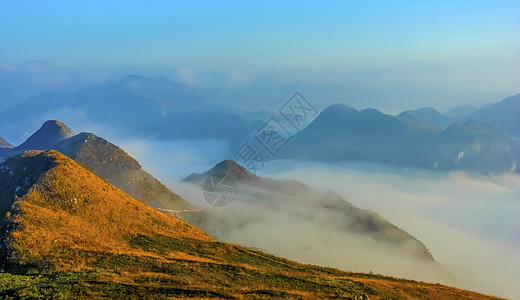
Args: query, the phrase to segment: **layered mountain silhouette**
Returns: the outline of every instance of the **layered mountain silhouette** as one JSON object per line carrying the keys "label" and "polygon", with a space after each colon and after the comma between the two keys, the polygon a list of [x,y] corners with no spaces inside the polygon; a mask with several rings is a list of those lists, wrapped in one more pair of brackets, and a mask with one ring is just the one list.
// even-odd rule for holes
{"label": "layered mountain silhouette", "polygon": [[520,93],[509,97],[500,102],[491,105],[481,109],[461,118],[464,120],[469,120],[473,119],[485,122],[489,124],[495,128],[511,137],[520,138],[520,118],[518,117],[520,114]]}
{"label": "layered mountain silhouette", "polygon": [[405,124],[410,132],[438,132],[442,130],[441,128],[436,125],[417,116],[408,112],[403,112],[396,116],[399,120]]}
{"label": "layered mountain silhouette", "polygon": [[446,112],[445,115],[455,120],[459,120],[463,118],[464,117],[468,116],[478,110],[480,108],[476,108],[470,105],[459,105],[454,108]]}
{"label": "layered mountain silhouette", "polygon": [[490,125],[502,133],[518,140],[520,137],[520,122],[518,119],[518,115],[520,111],[520,93],[506,98],[499,102],[491,104],[486,104],[479,108],[471,107],[473,106],[463,105],[459,106],[447,112],[445,115],[460,122],[471,120],[476,120],[488,123]]}
{"label": "layered mountain silhouette", "polygon": [[424,244],[389,222],[374,212],[357,208],[338,195],[332,192],[320,193],[297,181],[287,180],[279,180],[257,176],[235,162],[231,160],[225,160],[203,174],[192,174],[183,181],[199,184],[210,175],[214,174],[225,173],[232,176],[240,184],[238,188],[237,201],[257,201],[264,204],[275,205],[275,198],[290,198],[290,201],[300,201],[302,205],[308,204],[301,198],[311,198],[312,210],[308,212],[311,214],[318,209],[329,210],[334,213],[334,217],[338,217],[339,221],[338,225],[344,230],[372,236],[379,240],[400,245],[408,244],[406,251],[422,259],[434,260]]}
{"label": "layered mountain silhouette", "polygon": [[[51,91],[33,96],[22,103],[15,105],[0,113],[0,128],[11,135],[20,136],[27,132],[31,132],[47,119],[52,118],[61,120],[70,124],[90,122],[112,129],[123,135],[167,139],[203,139],[210,138],[230,140],[234,143],[240,143],[249,135],[255,132],[269,117],[266,113],[253,114],[244,109],[248,97],[236,92],[207,88],[196,88],[172,81],[166,77],[148,78],[138,75],[130,75],[107,84],[101,84],[72,91]],[[416,116],[442,129],[446,128],[456,121],[460,122],[472,119],[486,122],[508,136],[518,138],[518,124],[516,116],[518,109],[518,94],[503,101],[477,111],[462,106],[444,115],[431,108],[406,111],[406,113]],[[14,141],[12,136],[2,136]]]}
{"label": "layered mountain silhouette", "polygon": [[10,298],[120,298],[127,297],[163,299],[174,298],[307,298],[320,299],[364,297],[384,298],[389,297],[409,297],[455,299],[463,297],[469,299],[496,299],[488,296],[444,286],[373,275],[357,274],[333,269],[300,264],[258,251],[230,244],[217,242],[211,237],[182,221],[159,212],[139,202],[66,156],[56,151],[28,151],[10,158],[0,165],[0,242],[0,252],[2,267],[0,296]]}
{"label": "layered mountain silhouette", "polygon": [[235,95],[219,90],[188,87],[184,84],[174,82],[166,77],[148,78],[137,75],[130,75],[116,81],[72,91],[48,92],[33,96],[24,102],[0,112],[0,128],[20,135],[29,131],[51,117],[72,123],[79,119],[84,122],[89,121],[127,135],[168,139],[180,138],[185,139],[222,138],[232,140],[241,138],[255,129],[250,123],[235,110],[221,105],[218,100],[226,99],[228,103]]}
{"label": "layered mountain silhouette", "polygon": [[520,159],[520,144],[502,134],[487,124],[472,120],[455,124],[442,131],[437,130],[423,121],[411,118],[409,112],[395,117],[388,115],[373,109],[367,109],[360,111],[348,107],[342,104],[336,104],[327,108],[308,126],[296,135],[280,152],[280,157],[330,161],[346,160],[371,161],[411,166],[428,169],[447,170],[461,170],[482,173],[492,173],[515,172],[517,163]]}
{"label": "layered mountain silhouette", "polygon": [[33,134],[23,143],[17,147],[17,150],[50,149],[58,143],[63,140],[75,136],[72,130],[62,123],[54,120],[50,120],[45,122],[40,129]]}
{"label": "layered mountain silhouette", "polygon": [[[331,192],[319,192],[297,181],[272,179],[258,176],[231,160],[221,162],[207,172],[201,174],[193,173],[183,181],[194,184],[206,191],[207,180],[214,182],[223,181],[223,173],[235,183],[226,185],[237,188],[230,205],[212,210],[208,208],[191,222],[220,240],[233,242],[264,249],[275,254],[299,260],[303,259],[309,263],[346,268],[355,266],[360,269],[382,270],[409,278],[420,273],[424,280],[439,280],[443,282],[454,282],[454,278],[437,264],[426,246],[414,237],[392,224],[376,213],[356,207],[335,193]],[[295,241],[307,241],[305,245],[292,244],[290,250],[286,250],[276,245],[276,239],[286,237],[286,242]],[[383,263],[375,263],[377,256],[387,256],[389,261],[401,259],[399,270]],[[337,251],[341,251],[345,256],[334,263],[329,259]],[[318,258],[306,259],[315,249],[320,249]],[[275,228],[268,229],[279,222],[283,223]],[[309,229],[309,231],[299,230],[298,226]],[[322,247],[333,243],[335,247]]]}
{"label": "layered mountain silhouette", "polygon": [[74,135],[73,131],[61,122],[54,120],[49,120],[44,122],[42,126],[24,142],[20,145],[15,147],[0,148],[0,161],[4,160],[7,156],[17,154],[27,150],[46,150],[51,149],[58,143],[63,140],[71,137]]}
{"label": "layered mountain silhouette", "polygon": [[105,140],[91,133],[81,133],[76,135],[65,125],[58,121],[46,121],[40,129],[19,146],[12,148],[0,149],[0,158],[20,153],[27,150],[57,150],[78,162],[136,199],[152,207],[175,210],[186,210],[192,208],[189,204],[166,187],[142,168],[139,163],[120,148]]}
{"label": "layered mountain silhouette", "polygon": [[442,129],[444,129],[450,126],[455,123],[455,120],[447,116],[442,114],[436,110],[430,107],[425,107],[427,108],[422,108],[414,110],[408,110],[404,112],[422,119],[429,122]]}

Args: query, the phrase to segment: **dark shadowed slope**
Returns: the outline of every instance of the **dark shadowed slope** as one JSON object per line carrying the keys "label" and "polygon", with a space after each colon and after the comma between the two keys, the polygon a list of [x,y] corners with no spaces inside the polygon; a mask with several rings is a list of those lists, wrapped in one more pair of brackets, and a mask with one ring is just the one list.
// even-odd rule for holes
{"label": "dark shadowed slope", "polygon": [[55,120],[49,120],[44,122],[42,126],[24,142],[20,145],[15,147],[1,148],[0,146],[0,161],[2,161],[9,156],[14,155],[29,150],[45,150],[52,149],[57,143],[74,135],[73,131],[64,124]]}
{"label": "dark shadowed slope", "polygon": [[127,193],[134,198],[150,206],[158,208],[177,210],[184,210],[192,207],[179,196],[172,192],[150,174],[143,170],[139,163],[120,148],[109,142],[91,133],[81,133],[56,145],[55,149],[63,153],[91,170],[114,185]]}
{"label": "dark shadowed slope", "polygon": [[55,151],[31,151],[9,159],[0,165],[1,251],[3,270],[0,274],[0,295],[4,298],[48,298],[52,299],[101,298],[145,298],[160,299],[183,298],[271,299],[277,298],[348,299],[365,294],[372,299],[388,298],[459,299],[494,299],[487,296],[444,286],[371,275],[355,274],[337,270],[305,265],[235,245],[217,242],[199,230],[181,221],[156,211],[135,200],[69,158]]}
{"label": "dark shadowed slope", "polygon": [[51,120],[45,122],[38,131],[31,135],[26,141],[15,149],[21,151],[37,149],[44,150],[51,149],[59,142],[70,137],[74,136],[73,131],[61,122],[55,120]]}

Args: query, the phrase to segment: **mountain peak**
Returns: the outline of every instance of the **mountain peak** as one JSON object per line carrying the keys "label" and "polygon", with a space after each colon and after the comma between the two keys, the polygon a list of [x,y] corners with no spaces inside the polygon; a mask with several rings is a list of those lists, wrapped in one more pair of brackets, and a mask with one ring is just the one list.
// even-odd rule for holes
{"label": "mountain peak", "polygon": [[45,122],[44,123],[41,128],[44,129],[50,129],[48,130],[56,129],[70,132],[72,135],[72,130],[71,130],[63,123],[57,120],[49,120]]}
{"label": "mountain peak", "polygon": [[419,112],[430,113],[438,114],[442,114],[439,111],[431,107],[422,107],[424,108],[420,108],[413,111]]}
{"label": "mountain peak", "polygon": [[198,182],[202,182],[211,175],[221,173],[225,173],[230,175],[236,180],[244,180],[244,179],[248,181],[254,178],[258,178],[258,177],[239,164],[232,160],[224,160],[219,163],[209,170],[203,173],[193,173],[184,179],[182,181],[195,183]]}
{"label": "mountain peak", "polygon": [[364,114],[374,116],[380,116],[384,115],[384,113],[376,109],[372,108],[368,108],[361,110],[361,113]]}
{"label": "mountain peak", "polygon": [[336,103],[331,105],[321,112],[326,114],[331,113],[335,113],[344,114],[353,112],[357,111],[357,110],[342,103]]}
{"label": "mountain peak", "polygon": [[[375,275],[370,280],[377,283],[365,286],[366,275],[298,263],[248,248],[216,241],[195,227],[144,205],[69,158],[55,151],[30,151],[9,159],[0,165],[0,214],[7,217],[0,218],[0,261],[4,289],[1,295],[13,295],[16,299],[28,294],[43,298],[66,293],[70,298],[80,298],[86,294],[107,298],[126,298],[130,295],[160,299],[190,296],[204,298],[265,298],[267,290],[275,298],[299,298],[302,294],[314,299],[352,298],[364,291],[372,298],[396,296],[407,299],[419,295],[423,298],[447,298],[497,299],[436,284],[420,283]],[[66,282],[51,288],[49,282]],[[229,280],[231,272],[238,274]],[[157,278],[167,278],[158,283]],[[265,280],[266,275],[274,279]]]}
{"label": "mountain peak", "polygon": [[444,115],[435,109],[431,107],[426,107],[413,110],[408,110],[404,112],[424,120],[438,127],[443,129],[447,128],[453,124],[454,120],[450,117]]}
{"label": "mountain peak", "polygon": [[409,111],[404,111],[395,117],[404,123],[411,132],[418,132],[422,131],[437,132],[441,131],[441,129],[432,123],[428,121],[416,116],[412,113]]}
{"label": "mountain peak", "polygon": [[74,132],[64,124],[62,122],[55,120],[49,120],[44,123],[39,130],[32,135],[21,145],[18,147],[22,150],[45,150],[49,149],[55,145],[59,142],[70,137],[74,136]]}
{"label": "mountain peak", "polygon": [[250,178],[254,176],[252,173],[245,168],[239,164],[232,160],[224,160],[216,165],[215,167],[210,170],[210,172],[216,172],[221,171],[226,172],[234,177],[235,179]]}
{"label": "mountain peak", "polygon": [[123,190],[133,198],[153,207],[178,210],[191,208],[190,204],[174,193],[143,169],[139,163],[122,149],[106,140],[91,133],[83,132],[75,136],[66,140],[62,141],[56,145],[55,149],[75,160],[111,183],[116,187]]}
{"label": "mountain peak", "polygon": [[405,111],[413,115],[424,118],[428,116],[432,117],[436,117],[440,116],[447,117],[441,113],[437,110],[431,107],[424,107],[422,108],[421,108],[413,110],[409,110]]}
{"label": "mountain peak", "polygon": [[0,148],[12,148],[13,146],[2,138],[0,136]]}
{"label": "mountain peak", "polygon": [[126,76],[121,80],[126,81],[131,81],[144,79],[145,78],[141,75],[135,74],[131,74]]}
{"label": "mountain peak", "polygon": [[[8,250],[0,253],[3,262],[17,266],[30,266],[36,260],[46,262],[41,266],[58,269],[66,265],[74,267],[86,262],[75,256],[64,260],[53,252],[56,247],[67,250],[68,254],[90,252],[93,256],[103,252],[124,252],[132,254],[135,250],[132,243],[128,241],[128,237],[139,235],[153,238],[156,234],[173,238],[212,242],[212,238],[190,225],[153,209],[139,202],[68,157],[54,150],[47,151],[29,151],[10,158],[0,166],[0,196],[2,200],[0,211],[4,217],[8,210],[12,216],[11,221],[15,220],[20,227],[6,226],[6,220],[0,220],[0,228],[4,229],[1,236],[8,246],[0,250]],[[24,249],[16,252],[8,249]],[[16,227],[16,235],[12,233]]]}

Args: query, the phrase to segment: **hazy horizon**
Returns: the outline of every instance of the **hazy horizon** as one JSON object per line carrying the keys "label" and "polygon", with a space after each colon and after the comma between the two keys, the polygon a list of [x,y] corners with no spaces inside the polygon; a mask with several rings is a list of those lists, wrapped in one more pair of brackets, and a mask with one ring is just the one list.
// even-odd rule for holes
{"label": "hazy horizon", "polygon": [[326,5],[295,2],[234,3],[230,2],[177,2],[159,1],[144,4],[137,1],[72,3],[66,1],[32,2],[30,6],[15,2],[4,3],[0,15],[0,27],[4,33],[0,38],[0,111],[33,95],[48,90],[76,88],[109,81],[134,73],[150,76],[164,75],[190,86],[241,89],[253,106],[267,97],[285,98],[288,90],[297,90],[321,103],[341,102],[358,108],[373,107],[389,113],[429,106],[444,112],[460,104],[478,106],[518,93],[520,40],[518,33],[520,4],[515,1],[486,2],[482,1],[395,2],[391,5],[379,0],[368,1],[330,2]]}
{"label": "hazy horizon", "polygon": [[[333,191],[357,207],[372,210],[418,239],[428,247],[436,260],[459,280],[458,287],[514,299],[520,295],[520,291],[515,283],[520,276],[520,260],[516,254],[520,248],[520,224],[517,215],[520,211],[519,188],[520,178],[519,174],[485,175],[455,171],[445,172],[435,172],[389,164],[349,161],[329,163],[300,160],[272,160],[257,174],[269,178],[297,180],[319,191]],[[329,239],[335,249],[323,248],[317,241],[325,241],[334,235],[329,230],[325,236],[317,228],[327,228],[310,219],[307,224],[292,216],[290,212],[305,208],[305,204],[289,210],[277,211],[269,205],[257,205],[253,211],[244,210],[247,205],[234,202],[224,208],[212,208],[203,199],[200,189],[186,187],[178,182],[193,172],[200,173],[205,172],[227,157],[229,146],[221,141],[175,141],[127,140],[121,139],[120,145],[141,162],[144,167],[168,186],[189,201],[214,212],[230,220],[250,217],[252,223],[241,221],[239,226],[229,233],[228,241],[255,247],[292,259],[309,263],[367,272],[371,271],[401,277],[411,278],[411,273],[402,271],[394,256],[389,255],[387,263],[381,264],[364,260],[352,261],[341,255],[349,248],[348,239]],[[424,278],[424,274],[417,271],[417,278]],[[278,232],[270,239],[269,232]],[[313,247],[303,247],[310,243]]]}
{"label": "hazy horizon", "polygon": [[[315,217],[310,195],[303,205],[274,197],[280,206],[259,203],[215,208],[201,200],[201,190],[179,183],[191,173],[203,173],[222,160],[235,159],[240,147],[255,143],[242,164],[261,161],[260,176],[301,181],[319,192],[331,190],[356,207],[373,211],[425,244],[438,263],[461,280],[457,286],[503,297],[519,298],[520,260],[520,187],[520,130],[516,111],[520,105],[520,1],[391,1],[375,0],[331,1],[321,5],[316,2],[280,1],[241,2],[223,1],[106,1],[72,2],[63,0],[33,1],[5,1],[0,8],[0,137],[15,146],[0,143],[0,161],[28,149],[19,146],[47,120],[60,120],[76,133],[91,132],[117,146],[138,161],[139,165],[108,143],[99,143],[83,152],[103,168],[117,160],[114,177],[141,167],[197,207],[189,212],[211,221],[211,216],[198,213],[205,209],[232,223],[225,241],[258,248],[301,262],[344,269],[435,281],[421,272],[411,272],[406,267],[422,268],[421,264],[401,261],[401,254],[392,256],[369,236],[345,238],[328,217],[332,208]],[[76,145],[62,133],[72,133],[59,123],[53,122],[26,147],[63,150]],[[419,115],[398,113],[431,106],[442,114]],[[357,113],[340,105],[319,116],[324,109],[337,102],[358,109],[374,108],[388,115],[368,110]],[[461,105],[474,107],[452,118],[443,114]],[[355,242],[363,246],[352,250],[352,257],[343,257]],[[366,247],[377,248],[367,260]],[[491,110],[477,110],[495,102]]]}

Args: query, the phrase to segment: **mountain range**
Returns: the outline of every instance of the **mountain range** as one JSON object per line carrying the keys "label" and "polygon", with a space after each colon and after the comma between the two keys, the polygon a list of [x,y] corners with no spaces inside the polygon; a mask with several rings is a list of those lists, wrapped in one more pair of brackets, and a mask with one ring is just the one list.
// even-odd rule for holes
{"label": "mountain range", "polygon": [[[320,193],[297,181],[287,180],[280,180],[257,176],[235,162],[231,160],[226,160],[219,163],[214,167],[202,174],[193,173],[182,181],[201,185],[205,179],[214,174],[224,173],[231,176],[238,183],[236,198],[238,202],[255,202],[260,205],[271,206],[276,206],[275,210],[284,211],[283,205],[290,201],[301,207],[301,211],[297,212],[304,218],[309,218],[320,210],[328,216],[329,221],[347,232],[354,232],[358,234],[371,235],[376,239],[397,245],[407,244],[406,251],[416,257],[430,261],[435,261],[424,244],[389,222],[377,214],[368,210],[359,209],[333,192]],[[207,218],[198,224],[203,230],[209,231],[219,228],[210,220]],[[215,237],[222,238],[232,230],[227,223],[225,230],[215,231]],[[306,215],[303,211],[310,204]],[[337,218],[337,220],[329,220],[332,218]]]}
{"label": "mountain range", "polygon": [[[227,103],[237,96],[221,90],[194,88],[172,81],[166,77],[148,78],[137,75],[130,75],[116,81],[71,91],[50,91],[30,97],[24,102],[0,112],[0,129],[19,135],[32,131],[44,121],[53,118],[62,120],[70,124],[90,122],[116,131],[120,134],[142,137],[152,137],[166,139],[201,139],[208,138],[239,139],[255,129],[251,128],[251,122],[235,109],[221,105],[219,100],[226,99]],[[23,123],[16,121],[24,119]]]}
{"label": "mountain range", "polygon": [[271,299],[276,298],[351,299],[355,297],[374,298],[406,298],[410,297],[456,299],[462,297],[470,299],[497,299],[487,296],[444,286],[373,275],[356,274],[333,269],[301,264],[258,251],[231,244],[217,242],[210,236],[182,221],[159,212],[134,199],[74,161],[54,150],[44,151],[28,151],[9,158],[0,165],[0,190],[1,236],[0,253],[2,265],[0,295],[9,298],[117,298],[127,297],[160,299],[177,298],[226,298]]}
{"label": "mountain range", "polygon": [[[424,272],[427,279],[436,279],[446,282],[452,279],[435,261],[424,244],[373,212],[356,208],[335,193],[319,193],[298,182],[287,180],[276,180],[256,176],[233,161],[224,161],[204,174],[193,174],[185,181],[199,184],[201,180],[218,171],[231,174],[240,183],[239,203],[247,203],[239,212],[228,212],[233,216],[224,216],[210,208],[197,207],[170,190],[152,176],[142,169],[138,162],[117,146],[91,133],[81,133],[76,135],[64,124],[58,121],[51,120],[46,122],[19,147],[0,149],[0,157],[14,156],[28,150],[56,150],[74,160],[135,199],[149,206],[171,214],[199,227],[221,241],[242,242],[231,239],[245,228],[258,220],[258,212],[263,208],[270,208],[266,213],[273,211],[282,212],[294,218],[295,222],[309,223],[319,228],[336,232],[347,242],[355,237],[357,246],[345,248],[345,253],[349,254],[349,249],[357,249],[337,267],[346,267],[355,262],[355,253],[366,253],[362,249],[372,249],[373,256],[382,255],[375,248],[388,249],[401,259],[412,261],[413,270],[402,269],[398,272],[393,265],[380,268],[390,274],[398,273],[404,276],[412,277],[418,265],[426,270],[431,268],[432,272]],[[312,244],[294,248],[290,253],[281,253],[288,257],[299,258],[297,253],[303,253]],[[360,264],[357,261],[359,270],[378,269],[378,262],[374,265]],[[277,250],[266,242],[267,247],[260,245],[253,245],[270,251]],[[269,236],[266,236],[255,240],[269,240]],[[436,273],[432,278],[429,273]]]}
{"label": "mountain range", "polygon": [[487,104],[478,109],[465,105],[459,106],[443,114],[430,107],[422,108],[414,110],[408,110],[402,113],[407,113],[422,119],[442,129],[445,129],[458,122],[464,122],[470,120],[485,122],[498,131],[507,136],[516,139],[520,138],[520,122],[517,116],[520,112],[520,93],[506,98],[503,100],[493,104]]}
{"label": "mountain range", "polygon": [[[233,161],[224,161],[202,174],[191,174],[185,181],[195,185],[200,194],[200,186],[211,174],[230,174],[238,185],[233,202],[221,209],[184,200],[182,190],[173,192],[144,170],[137,161],[120,148],[95,134],[84,132],[77,134],[60,121],[48,121],[17,147],[0,138],[0,216],[5,216],[0,226],[2,266],[0,289],[1,297],[77,297],[78,290],[91,297],[121,297],[130,293],[153,298],[181,297],[218,298],[351,298],[365,293],[372,298],[434,298],[440,293],[446,298],[488,298],[484,296],[455,289],[374,275],[357,274],[299,264],[288,260],[362,272],[373,270],[379,273],[434,282],[455,283],[456,279],[439,265],[423,243],[374,212],[357,208],[335,193],[317,191],[296,181],[272,179],[254,175]],[[342,104],[333,105],[322,111],[312,123],[294,136],[276,157],[330,161],[349,160],[386,163],[430,170],[457,170],[487,174],[517,172],[520,153],[518,117],[520,94],[468,114],[458,111],[446,116],[430,108],[406,111],[394,117],[373,109],[357,110]],[[22,134],[49,116],[69,115],[70,119],[89,120],[121,133],[139,137],[174,139],[221,138],[236,142],[257,131],[263,117],[274,115],[266,112],[251,115],[219,105],[218,98],[231,96],[221,91],[190,88],[163,78],[151,79],[133,75],[109,84],[73,91],[44,93],[0,113],[0,135],[14,130]],[[252,282],[259,288],[251,289],[246,282]]]}
{"label": "mountain range", "polygon": [[520,113],[520,93],[507,98],[500,102],[495,103],[461,118],[463,120],[477,120],[485,122],[489,124],[498,130],[514,138],[519,139],[520,137],[520,121],[518,116]]}
{"label": "mountain range", "polygon": [[345,160],[372,161],[423,168],[433,170],[460,170],[487,174],[492,173],[517,172],[516,166],[520,158],[520,144],[499,132],[486,123],[473,120],[454,124],[444,130],[440,130],[418,118],[412,118],[411,113],[403,113],[396,117],[388,115],[374,109],[356,110],[343,104],[336,104],[329,107],[320,113],[313,122],[297,134],[280,152],[280,157],[332,161]]}
{"label": "mountain range", "polygon": [[485,108],[485,106],[478,108],[475,107],[470,105],[459,105],[454,108],[451,109],[445,113],[443,114],[446,116],[454,120],[457,120],[467,116],[480,109]]}
{"label": "mountain range", "polygon": [[0,149],[0,160],[27,150],[57,150],[75,160],[136,199],[152,207],[175,210],[190,210],[192,206],[167,188],[150,174],[143,170],[139,163],[120,148],[105,140],[91,133],[81,133],[76,135],[64,124],[58,121],[52,120],[44,123],[39,130],[32,135],[18,147]]}
{"label": "mountain range", "polygon": [[[223,174],[232,180],[231,186],[236,186],[234,201],[223,207],[203,206],[203,213],[190,222],[219,240],[236,243],[264,250],[274,254],[308,263],[364,271],[372,270],[379,273],[396,275],[407,278],[454,283],[458,281],[435,261],[432,255],[423,243],[374,212],[356,207],[332,191],[319,192],[297,181],[266,178],[255,175],[233,161],[227,160],[219,163],[213,168],[202,174],[194,173],[183,180],[195,185],[197,189],[206,190],[205,180]],[[380,257],[385,257],[383,262]]]}
{"label": "mountain range", "polygon": [[[119,135],[134,138],[161,139],[222,139],[230,142],[233,147],[237,147],[249,137],[253,136],[273,114],[247,112],[240,103],[248,103],[243,95],[221,89],[197,88],[172,81],[166,77],[148,78],[138,75],[130,75],[112,82],[71,91],[51,91],[36,95],[19,104],[0,112],[0,125],[2,136],[12,141],[35,129],[47,119],[56,118],[81,127],[91,123],[100,128],[109,129]],[[443,136],[442,132],[435,135],[430,132],[442,131],[455,124],[474,120],[487,123],[499,133],[488,132],[487,137],[475,137],[472,144],[480,145],[480,140],[488,140],[489,135],[495,135],[494,141],[499,141],[498,134],[518,140],[520,128],[517,116],[520,106],[520,95],[514,95],[494,104],[475,110],[461,107],[457,110],[449,112],[451,116],[444,115],[432,108],[424,108],[406,111],[395,117],[407,126],[401,135],[392,135],[396,145],[387,142],[379,143],[382,136],[377,134],[364,136],[365,140],[373,139],[373,144],[361,143],[347,146],[338,144],[343,137],[324,133],[319,142],[332,146],[328,157],[316,149],[306,154],[300,153],[307,142],[301,142],[312,128],[294,138],[282,157],[315,158],[330,160],[341,159],[390,162],[396,164],[406,164],[428,169],[461,170],[484,173],[510,171],[517,159],[514,148],[518,145],[502,146],[510,142],[500,141],[496,154],[472,154],[486,158],[467,159],[471,156],[467,149],[472,146],[467,143],[457,143]],[[358,124],[351,124],[340,130],[347,131],[359,128],[360,137],[369,122],[376,127],[384,124],[382,119],[366,112],[376,111],[368,108],[357,119]],[[461,164],[458,156],[462,151],[464,156]],[[405,131],[415,132],[412,138]],[[387,132],[388,128],[381,128],[382,132]],[[448,143],[445,147],[439,146],[444,142]],[[9,144],[0,141],[0,146]],[[497,161],[499,166],[490,166]],[[471,166],[469,161],[478,162]],[[340,123],[344,121],[333,120]]]}
{"label": "mountain range", "polygon": [[[25,101],[0,112],[0,128],[14,136],[2,136],[11,140],[26,133],[31,132],[47,119],[59,119],[67,123],[80,125],[89,122],[124,135],[152,138],[169,139],[196,139],[215,138],[231,140],[233,142],[241,142],[244,137],[258,130],[258,123],[268,121],[259,114],[247,109],[248,97],[256,99],[253,95],[244,92],[221,89],[190,87],[182,83],[175,82],[164,76],[152,78],[135,75],[129,75],[118,80],[75,90],[59,91],[50,91],[32,96]],[[476,109],[461,106],[444,115],[432,108],[424,108],[404,111],[429,122],[444,130],[454,123],[472,119],[486,122],[501,132],[512,137],[518,137],[518,122],[516,117],[519,107],[519,95],[515,95],[491,105]],[[269,106],[264,109],[273,109],[272,99],[268,99]],[[314,99],[314,102],[322,103],[324,99]],[[349,99],[354,103],[358,103],[360,99]]]}
{"label": "mountain range", "polygon": [[423,108],[414,110],[408,110],[402,113],[405,114],[409,114],[426,121],[442,129],[446,129],[457,121],[449,117],[430,107]]}

